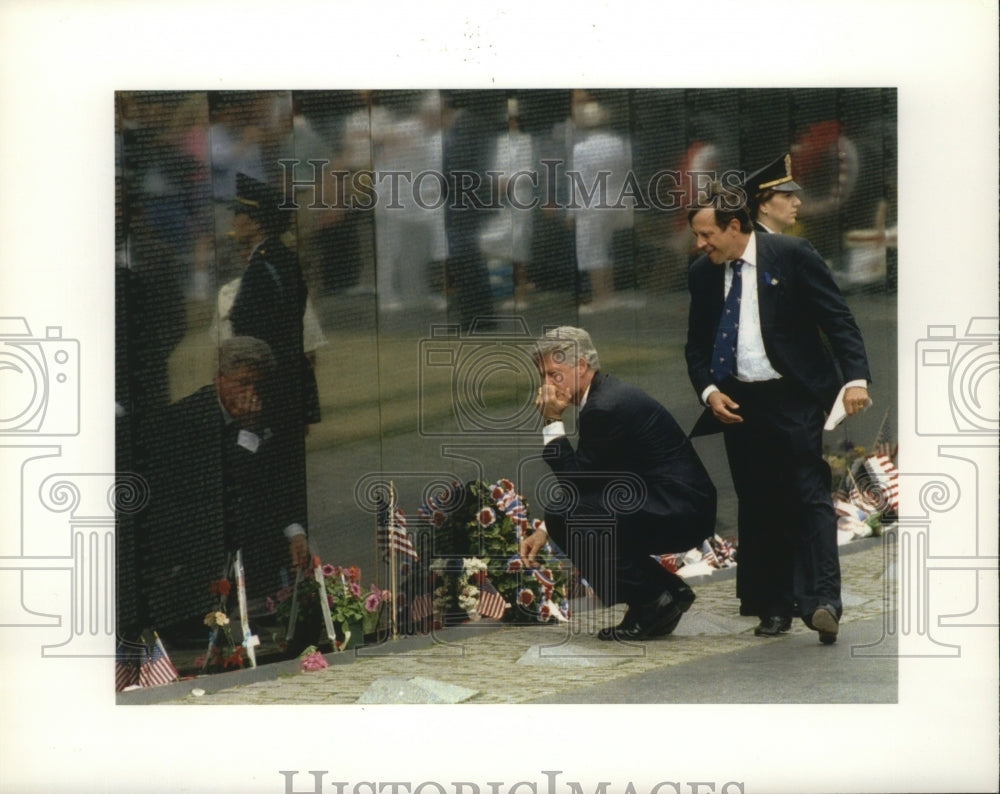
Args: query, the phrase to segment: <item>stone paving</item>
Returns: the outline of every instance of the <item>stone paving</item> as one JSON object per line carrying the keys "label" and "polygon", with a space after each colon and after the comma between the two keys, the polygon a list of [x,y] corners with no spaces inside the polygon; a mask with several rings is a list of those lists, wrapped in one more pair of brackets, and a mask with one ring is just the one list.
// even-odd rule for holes
{"label": "stone paving", "polygon": [[[739,617],[733,572],[727,569],[693,584],[698,598],[673,635],[654,641],[629,645],[601,642],[593,635],[599,627],[618,622],[625,607],[579,611],[567,625],[521,626],[501,625],[451,629],[441,634],[439,642],[426,642],[412,649],[403,649],[409,640],[393,641],[363,649],[351,659],[339,654],[325,670],[299,673],[293,662],[270,666],[275,672],[267,679],[221,688],[225,674],[211,677],[211,693],[206,679],[198,678],[169,686],[171,699],[158,698],[161,703],[203,705],[240,704],[352,704],[360,702],[510,704],[544,700],[554,694],[758,646],[763,642],[780,643],[782,638],[765,639],[753,636],[756,619]],[[842,626],[883,614],[889,601],[884,546],[877,538],[842,546],[841,558],[845,609]],[[800,621],[796,621],[789,636],[812,633]]]}

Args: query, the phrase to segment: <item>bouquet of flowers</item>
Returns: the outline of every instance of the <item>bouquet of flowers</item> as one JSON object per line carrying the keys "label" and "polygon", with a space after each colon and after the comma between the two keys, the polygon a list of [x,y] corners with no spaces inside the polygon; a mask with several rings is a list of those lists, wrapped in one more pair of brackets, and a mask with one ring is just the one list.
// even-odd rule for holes
{"label": "bouquet of flowers", "polygon": [[228,579],[222,578],[211,583],[210,590],[219,600],[218,609],[209,612],[203,622],[211,631],[211,639],[207,654],[195,660],[195,664],[201,667],[203,672],[222,671],[242,668],[244,664],[244,648],[235,642],[231,629],[231,623],[227,613],[228,597],[231,591],[231,584]]}
{"label": "bouquet of flowers", "polygon": [[860,476],[863,469],[863,463],[868,454],[865,447],[856,445],[851,440],[843,440],[835,449],[825,448],[824,453],[824,459],[830,467],[834,491],[849,490],[851,480]]}
{"label": "bouquet of flowers", "polygon": [[[501,619],[512,622],[568,620],[567,580],[572,573],[571,566],[548,545],[538,557],[539,568],[526,568],[519,559],[519,546],[523,533],[542,522],[529,520],[526,502],[509,479],[502,479],[493,484],[477,481],[457,483],[433,496],[417,510],[433,527],[437,557],[430,566],[436,613],[441,614],[450,610],[499,617],[501,611],[494,609],[494,592],[507,604]],[[491,604],[488,611],[483,608],[484,600]]]}
{"label": "bouquet of flowers", "polygon": [[[320,598],[325,598],[329,607],[331,618],[336,627],[361,626],[364,634],[373,630],[379,608],[385,595],[375,584],[371,584],[366,592],[361,585],[361,569],[356,566],[343,567],[320,563],[319,559],[314,558],[313,567],[306,571],[296,587],[290,586],[284,587],[273,597],[266,600],[267,609],[285,625],[290,622],[294,607],[296,627],[306,630],[323,626],[323,620]],[[315,573],[316,567],[321,571],[322,589]],[[338,637],[329,638],[336,648]]]}

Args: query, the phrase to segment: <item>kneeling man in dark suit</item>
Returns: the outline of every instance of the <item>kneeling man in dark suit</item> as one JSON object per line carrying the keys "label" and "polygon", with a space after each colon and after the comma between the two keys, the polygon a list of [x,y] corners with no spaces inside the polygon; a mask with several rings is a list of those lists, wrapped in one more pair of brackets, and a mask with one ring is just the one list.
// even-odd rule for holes
{"label": "kneeling man in dark suit", "polygon": [[[535,403],[544,419],[544,456],[567,496],[560,505],[550,505],[545,514],[545,526],[524,538],[520,553],[528,566],[549,536],[568,554],[605,604],[624,602],[629,606],[621,625],[598,632],[599,639],[641,640],[670,633],[696,597],[689,587],[650,556],[691,549],[715,532],[716,490],[688,438],[665,407],[638,388],[599,371],[598,354],[586,330],[570,327],[552,329],[536,343],[534,354],[542,380]],[[579,439],[575,450],[567,438],[562,416],[571,404],[578,408]]]}
{"label": "kneeling man in dark suit", "polygon": [[244,560],[246,588],[252,607],[260,608],[266,598],[290,580],[291,570],[308,562],[305,481],[292,474],[301,470],[294,457],[299,447],[291,433],[280,429],[268,407],[273,404],[275,362],[268,344],[253,337],[234,337],[221,342],[215,381],[169,406],[154,421],[149,470],[150,501],[141,518],[140,561],[149,622],[167,636],[200,624],[207,611],[219,608],[209,586],[228,571],[227,561],[240,549]]}

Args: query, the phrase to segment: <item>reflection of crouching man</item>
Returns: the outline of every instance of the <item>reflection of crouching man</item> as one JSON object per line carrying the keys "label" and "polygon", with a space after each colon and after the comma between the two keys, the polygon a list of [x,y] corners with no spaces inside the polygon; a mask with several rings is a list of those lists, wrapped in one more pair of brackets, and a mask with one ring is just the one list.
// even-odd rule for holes
{"label": "reflection of crouching man", "polygon": [[[599,639],[643,639],[671,633],[696,596],[687,585],[649,556],[691,549],[715,532],[716,490],[689,440],[666,408],[641,390],[599,371],[598,355],[586,330],[564,326],[548,332],[536,345],[535,356],[543,380],[535,403],[544,419],[545,458],[569,494],[565,510],[546,512],[544,528],[525,538],[520,553],[529,565],[548,535],[571,557],[606,605],[624,601],[629,607],[621,624],[598,632]],[[579,439],[575,450],[566,437],[562,417],[570,403],[578,407]],[[615,492],[617,481],[632,489],[630,497]],[[603,548],[603,535],[609,528],[614,542]],[[614,555],[613,566],[603,555]]]}
{"label": "reflection of crouching man", "polygon": [[305,483],[287,473],[301,470],[289,456],[302,446],[270,430],[272,419],[267,410],[273,389],[274,358],[267,343],[251,337],[235,337],[221,342],[216,381],[169,406],[151,426],[150,506],[143,520],[143,576],[151,625],[162,629],[179,623],[199,623],[213,603],[208,585],[222,576],[230,554],[242,549],[248,598],[263,599],[289,581],[288,562],[297,567],[307,563]]}

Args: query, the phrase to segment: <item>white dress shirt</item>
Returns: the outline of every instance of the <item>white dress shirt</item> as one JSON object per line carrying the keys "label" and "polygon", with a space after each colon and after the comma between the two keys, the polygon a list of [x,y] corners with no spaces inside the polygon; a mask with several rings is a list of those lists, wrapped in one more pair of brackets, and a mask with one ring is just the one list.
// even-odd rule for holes
{"label": "white dress shirt", "polygon": [[[761,331],[758,295],[756,233],[752,231],[746,247],[740,258],[744,261],[741,270],[742,288],[736,352],[736,379],[745,382],[756,382],[778,379],[782,377],[775,369],[767,357]],[[724,295],[728,295],[733,281],[733,273],[727,261],[725,265]],[[867,387],[865,379],[848,382],[841,390],[840,399],[847,388],[854,386]],[[702,402],[707,404],[707,398],[719,388],[713,383],[702,392]]]}

